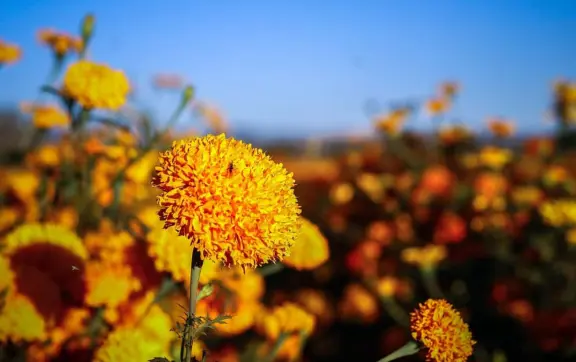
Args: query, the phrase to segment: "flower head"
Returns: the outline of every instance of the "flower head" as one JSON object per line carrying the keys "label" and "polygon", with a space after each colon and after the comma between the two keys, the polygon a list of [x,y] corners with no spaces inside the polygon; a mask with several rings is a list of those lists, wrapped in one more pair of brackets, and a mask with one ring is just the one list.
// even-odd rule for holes
{"label": "flower head", "polygon": [[14,63],[20,59],[21,55],[21,50],[17,45],[4,42],[4,41],[0,40],[0,66],[6,64]]}
{"label": "flower head", "polygon": [[163,346],[148,338],[142,330],[135,328],[120,328],[109,334],[105,342],[96,352],[94,362],[137,361],[146,361],[152,358],[168,355],[168,353]]}
{"label": "flower head", "polygon": [[330,253],[330,251],[327,240],[317,226],[306,219],[303,218],[302,230],[299,237],[293,247],[292,247],[290,255],[283,260],[285,264],[297,270],[310,270],[318,267],[328,260]]}
{"label": "flower head", "polygon": [[439,300],[429,299],[418,307],[415,311],[411,313],[411,332],[413,338],[424,345],[427,349],[427,360],[441,362],[464,362],[472,355],[475,342],[472,337],[467,324],[463,321],[459,313],[446,300]]}
{"label": "flower head", "polygon": [[160,207],[159,215],[166,228],[173,227],[181,234],[189,238],[192,246],[200,252],[203,259],[221,262],[227,266],[253,267],[283,258],[288,253],[299,233],[300,223],[300,209],[293,190],[294,182],[293,176],[280,164],[276,163],[260,149],[221,134],[217,136],[210,135],[183,141],[176,141],[168,151],[160,154],[160,165],[155,168],[157,173],[151,184],[162,191],[157,200]]}
{"label": "flower head", "polygon": [[55,105],[47,105],[25,104],[20,107],[24,113],[28,113],[32,115],[32,121],[35,128],[42,129],[60,128],[67,127],[70,123],[70,117],[65,112]]}
{"label": "flower head", "polygon": [[125,104],[127,95],[130,89],[129,81],[122,71],[113,69],[105,65],[85,60],[81,60],[69,66],[65,74],[62,92],[67,96],[75,100],[82,106],[89,109],[96,108],[116,110]]}
{"label": "flower head", "polygon": [[261,330],[266,337],[271,340],[276,340],[281,334],[296,335],[300,333],[311,334],[315,327],[315,316],[295,304],[288,302],[276,307],[264,315],[262,315],[257,324],[258,329]]}
{"label": "flower head", "polygon": [[75,52],[79,52],[82,48],[82,40],[79,38],[62,32],[58,32],[54,30],[50,29],[42,29],[38,34],[38,38],[40,42],[51,48],[54,53],[57,57],[62,57],[69,53]]}

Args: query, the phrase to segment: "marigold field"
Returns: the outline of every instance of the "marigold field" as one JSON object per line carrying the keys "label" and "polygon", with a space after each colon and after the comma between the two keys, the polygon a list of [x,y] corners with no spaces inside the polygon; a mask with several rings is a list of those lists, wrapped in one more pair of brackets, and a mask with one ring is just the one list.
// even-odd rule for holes
{"label": "marigold field", "polygon": [[[259,148],[235,138],[218,109],[198,99],[194,87],[167,76],[153,80],[159,91],[176,91],[173,115],[162,129],[134,101],[133,86],[123,71],[88,55],[97,19],[87,14],[77,35],[42,29],[37,38],[53,66],[35,101],[23,100],[19,107],[25,131],[2,139],[18,146],[0,152],[0,361],[142,362],[147,361],[271,362],[276,361],[435,361],[439,362],[576,361],[576,185],[571,124],[576,123],[576,83],[558,81],[550,91],[551,111],[559,127],[555,136],[517,140],[513,121],[493,119],[485,123],[490,139],[480,139],[463,124],[446,124],[446,116],[463,90],[457,82],[445,81],[428,100],[393,107],[373,117],[375,139],[321,145],[330,152],[316,153],[275,145]],[[0,86],[9,87],[1,80],[27,51],[0,38]],[[432,138],[405,131],[405,124],[421,110],[438,126]],[[211,129],[205,134],[174,132],[179,120],[192,111]]]}

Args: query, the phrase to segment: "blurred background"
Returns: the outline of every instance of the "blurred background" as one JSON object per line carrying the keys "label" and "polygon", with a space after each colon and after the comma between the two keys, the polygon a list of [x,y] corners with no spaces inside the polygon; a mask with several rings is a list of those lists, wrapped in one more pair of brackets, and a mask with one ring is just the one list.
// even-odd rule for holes
{"label": "blurred background", "polygon": [[[86,195],[97,204],[90,218],[59,194],[65,148],[76,152],[67,127],[38,126],[37,105],[68,104],[59,90],[67,67],[77,61],[78,55],[124,72],[131,86],[127,101],[120,109],[92,111],[99,126],[135,135],[129,146],[108,133],[101,146],[121,144],[126,170],[132,165],[130,153],[145,155],[185,136],[223,133],[263,148],[294,174],[303,215],[319,228],[310,245],[329,245],[324,261],[308,266],[288,266],[260,272],[266,289],[255,304],[272,307],[286,301],[295,302],[316,316],[316,327],[303,346],[301,356],[292,346],[278,358],[307,361],[377,361],[411,338],[405,320],[409,312],[428,298],[445,298],[461,311],[477,343],[472,360],[481,362],[528,361],[576,361],[576,170],[572,163],[576,114],[576,2],[566,0],[452,1],[357,1],[130,1],[116,2],[5,0],[0,4],[0,72],[1,238],[7,240],[27,223],[55,222],[65,224],[84,241],[107,220],[120,220],[119,214],[133,215],[135,205],[154,205],[154,194],[118,195],[110,166],[99,168],[96,155],[90,162],[93,172],[107,175],[102,183],[116,201],[105,202],[97,192]],[[1,360],[57,361],[89,361],[116,322],[110,318],[93,345],[46,342],[9,334],[7,307],[0,318]],[[158,293],[161,278],[174,272],[154,265],[158,258],[149,244],[142,253],[156,274],[115,305],[82,300],[77,306],[94,321],[100,308],[124,309],[145,292]],[[226,335],[208,336],[204,344],[224,361],[235,361],[258,334],[255,320],[247,327]],[[49,30],[82,38],[82,20],[89,12],[96,19],[89,45],[82,51],[47,40]],[[149,165],[143,177],[126,175],[125,184],[147,187],[153,165]],[[173,118],[186,85],[194,86],[194,98]],[[23,283],[14,254],[4,253],[19,284]],[[43,301],[25,293],[40,315]],[[66,224],[58,215],[72,210],[74,222]],[[64,311],[67,298],[62,290],[56,293]],[[80,334],[83,327],[63,333],[67,339]],[[101,129],[94,128],[90,134],[103,141]],[[18,185],[38,183],[26,192]],[[85,275],[87,294],[92,279]],[[46,212],[46,202],[55,208]]]}

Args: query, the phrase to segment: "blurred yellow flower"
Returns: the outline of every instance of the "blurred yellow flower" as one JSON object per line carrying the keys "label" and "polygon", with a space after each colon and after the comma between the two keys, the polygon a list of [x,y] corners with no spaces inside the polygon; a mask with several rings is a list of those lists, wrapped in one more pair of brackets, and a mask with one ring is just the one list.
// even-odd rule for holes
{"label": "blurred yellow flower", "polygon": [[17,169],[0,169],[0,188],[3,192],[12,193],[20,200],[24,202],[36,202],[36,194],[40,186],[40,179],[37,173],[31,170],[27,169],[15,168]]}
{"label": "blurred yellow flower", "polygon": [[151,339],[146,337],[145,333],[141,330],[137,328],[121,328],[111,332],[107,337],[102,346],[96,352],[94,358],[94,362],[108,362],[131,361],[148,361],[155,357],[161,357],[168,356],[170,352],[165,349],[162,345]]}
{"label": "blurred yellow flower", "polygon": [[438,131],[438,136],[441,142],[445,145],[451,145],[456,144],[462,142],[471,138],[472,134],[470,130],[464,126],[460,125],[450,125],[441,127]]}
{"label": "blurred yellow flower", "polygon": [[401,131],[404,124],[409,114],[409,110],[404,108],[400,108],[383,115],[377,116],[374,121],[375,127],[377,130],[382,132],[388,135],[397,135]]}
{"label": "blurred yellow flower", "polygon": [[0,233],[4,233],[16,225],[21,215],[19,211],[14,207],[0,207]]}
{"label": "blurred yellow flower", "polygon": [[122,71],[110,68],[106,65],[85,60],[81,60],[69,66],[64,76],[63,86],[62,90],[65,95],[75,100],[83,107],[87,109],[97,108],[111,110],[117,110],[124,105],[130,89],[130,85],[128,79]]}
{"label": "blurred yellow flower", "polygon": [[122,264],[126,262],[125,257],[125,250],[130,246],[134,245],[135,241],[133,237],[125,230],[117,230],[114,226],[113,221],[109,219],[102,219],[97,230],[91,230],[84,235],[84,244],[91,255],[98,259],[106,261],[107,263]]}
{"label": "blurred yellow flower", "polygon": [[308,335],[312,333],[315,327],[315,317],[297,305],[292,303],[286,302],[261,315],[258,321],[257,328],[262,333],[270,340],[275,340],[282,334],[293,335],[297,335],[301,333]]}
{"label": "blurred yellow flower", "polygon": [[7,296],[4,302],[4,305],[0,314],[0,342],[4,342],[11,341],[17,343],[23,341],[45,340],[46,336],[46,323],[43,317],[37,310],[32,302],[26,296],[11,293]]}
{"label": "blurred yellow flower", "polygon": [[529,185],[531,186],[519,186],[513,189],[511,193],[512,200],[519,206],[535,206],[541,202],[545,196],[543,191],[539,188],[535,186]]}
{"label": "blurred yellow flower", "polygon": [[437,116],[446,112],[450,106],[450,101],[448,98],[444,97],[438,97],[431,99],[426,102],[426,109],[428,113],[432,116]]}
{"label": "blurred yellow flower", "polygon": [[558,165],[549,165],[544,172],[542,179],[545,185],[552,187],[560,185],[567,181],[571,177],[568,171],[565,167]]}
{"label": "blurred yellow flower", "polygon": [[36,150],[32,152],[27,155],[27,162],[32,166],[40,168],[45,168],[52,169],[60,165],[61,159],[60,154],[60,150],[58,146],[53,144],[49,144],[41,146]]}
{"label": "blurred yellow flower", "polygon": [[576,226],[576,202],[572,199],[560,199],[558,200],[552,200],[544,202],[539,208],[540,214],[544,220],[544,222],[552,226],[557,227]]}
{"label": "blurred yellow flower", "polygon": [[254,301],[247,301],[236,299],[231,308],[225,308],[226,302],[218,301],[214,298],[206,298],[198,302],[196,313],[201,316],[208,316],[211,318],[215,318],[219,315],[224,314],[228,315],[232,318],[226,320],[225,324],[219,324],[215,326],[218,334],[225,336],[232,336],[241,334],[251,328],[254,324],[257,316],[261,310],[261,306]]}
{"label": "blurred yellow flower", "polygon": [[432,268],[442,261],[447,257],[447,248],[443,245],[434,245],[430,244],[423,247],[412,247],[404,249],[401,254],[401,257],[404,262],[424,268]]}
{"label": "blurred yellow flower", "polygon": [[504,138],[510,137],[514,134],[515,130],[515,124],[510,121],[497,118],[492,118],[488,120],[488,128],[495,137]]}
{"label": "blurred yellow flower", "polygon": [[330,199],[334,205],[342,205],[347,203],[351,201],[354,195],[354,189],[351,184],[346,182],[341,182],[343,183],[338,183],[332,186],[330,190]]}
{"label": "blurred yellow flower", "polygon": [[475,342],[467,325],[462,319],[459,312],[454,309],[449,303],[444,300],[437,300],[429,299],[418,307],[415,311],[411,313],[410,327],[412,336],[415,340],[424,345],[427,351],[427,359],[431,361],[444,362],[465,362],[472,355]]}
{"label": "blurred yellow flower", "polygon": [[573,227],[566,232],[566,241],[571,245],[576,246],[576,227]]}
{"label": "blurred yellow flower", "polygon": [[440,97],[444,97],[450,99],[457,95],[461,88],[460,84],[456,82],[452,81],[448,81],[443,83],[442,83],[439,88],[439,92],[438,92]]}
{"label": "blurred yellow flower", "polygon": [[133,276],[131,268],[127,265],[123,265],[104,261],[92,260],[85,265],[85,276],[87,292],[85,302],[87,306],[98,307],[105,306],[111,308],[115,308],[127,300],[132,292],[138,291],[142,288],[140,282]]}
{"label": "blurred yellow flower", "polygon": [[31,104],[22,104],[20,108],[23,113],[31,114],[34,127],[41,129],[63,128],[68,126],[70,123],[70,117],[60,107],[53,105]]}
{"label": "blurred yellow flower", "polygon": [[375,297],[364,287],[358,284],[350,284],[345,288],[343,297],[339,305],[339,312],[342,317],[348,319],[358,319],[363,322],[367,323],[371,323],[378,317],[379,311],[379,304]]}
{"label": "blurred yellow flower", "polygon": [[197,248],[205,260],[219,261],[228,266],[254,267],[271,261],[280,260],[288,253],[300,231],[300,208],[293,191],[294,181],[292,175],[285,170],[282,164],[277,164],[261,150],[222,134],[218,136],[210,135],[185,141],[174,142],[168,151],[160,154],[160,165],[156,167],[157,174],[151,183],[162,192],[158,198],[159,214],[166,227],[174,227],[180,234],[189,237],[193,248]]}
{"label": "blurred yellow flower", "polygon": [[259,300],[264,295],[265,289],[265,284],[263,276],[258,272],[254,270],[248,270],[244,273],[238,268],[225,268],[219,272],[217,279],[229,290],[233,292],[238,299],[249,302],[254,302]]}
{"label": "blurred yellow flower", "polygon": [[78,257],[83,260],[87,259],[88,255],[87,251],[80,238],[71,230],[63,226],[51,223],[33,223],[20,226],[7,235],[4,239],[2,253],[6,255],[11,255],[21,248],[40,243],[46,244],[50,244],[64,248]]}
{"label": "blurred yellow flower", "polygon": [[398,289],[399,285],[398,279],[393,277],[386,276],[380,278],[377,282],[377,290],[379,295],[383,297],[393,297],[396,293]]}
{"label": "blurred yellow flower", "polygon": [[284,258],[283,263],[288,266],[297,270],[309,270],[317,268],[328,260],[330,255],[330,251],[328,241],[317,226],[305,218],[302,218],[302,228],[300,234],[295,243],[290,250],[290,254]]}
{"label": "blurred yellow flower", "polygon": [[21,50],[19,46],[12,44],[6,42],[0,39],[0,66],[17,62],[21,57]]}
{"label": "blurred yellow flower", "polygon": [[59,57],[62,57],[69,53],[76,52],[80,52],[82,49],[82,41],[81,39],[62,32],[59,32],[52,29],[43,29],[38,32],[38,38],[40,42],[51,48],[55,55]]}
{"label": "blurred yellow flower", "polygon": [[495,170],[499,170],[502,168],[512,160],[513,155],[511,151],[507,149],[502,148],[493,146],[487,146],[482,148],[479,154],[479,160],[480,164],[484,166]]}
{"label": "blurred yellow flower", "polygon": [[325,323],[327,324],[331,322],[334,316],[334,312],[331,304],[324,293],[320,290],[314,289],[304,289],[299,291],[298,291],[295,297],[295,301],[299,304],[306,310],[314,315],[319,323]]}

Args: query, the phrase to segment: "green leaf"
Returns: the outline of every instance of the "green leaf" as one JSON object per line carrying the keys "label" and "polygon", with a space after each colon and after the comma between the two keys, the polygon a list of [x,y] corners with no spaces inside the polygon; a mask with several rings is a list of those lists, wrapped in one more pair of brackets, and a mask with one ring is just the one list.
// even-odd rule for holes
{"label": "green leaf", "polygon": [[214,287],[213,287],[212,283],[207,283],[209,284],[204,285],[201,290],[197,297],[197,301],[199,301],[210,296],[214,291]]}

